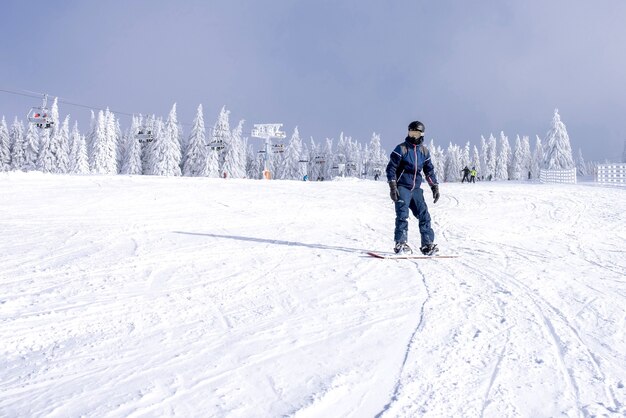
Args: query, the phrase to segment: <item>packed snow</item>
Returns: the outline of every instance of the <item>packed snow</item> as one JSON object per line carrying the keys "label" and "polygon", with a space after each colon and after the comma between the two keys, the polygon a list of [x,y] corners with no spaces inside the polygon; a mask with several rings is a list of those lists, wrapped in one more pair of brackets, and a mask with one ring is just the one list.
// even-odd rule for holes
{"label": "packed snow", "polygon": [[[586,184],[552,185],[518,182],[443,183],[440,202],[429,205],[441,254],[460,255],[455,259],[383,260],[365,256],[367,250],[391,251],[395,215],[386,182],[356,179],[316,182],[136,176],[81,176],[0,172],[0,416],[57,417],[79,416],[328,417],[469,417],[626,416],[626,190]],[[410,220],[410,245],[419,246],[416,220]]]}

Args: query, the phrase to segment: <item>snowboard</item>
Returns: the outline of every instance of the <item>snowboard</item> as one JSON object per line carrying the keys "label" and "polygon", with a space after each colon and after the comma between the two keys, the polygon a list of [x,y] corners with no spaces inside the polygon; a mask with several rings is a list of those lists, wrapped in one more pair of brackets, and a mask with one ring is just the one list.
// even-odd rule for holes
{"label": "snowboard", "polygon": [[382,259],[428,259],[451,258],[458,258],[458,255],[434,255],[430,256],[418,254],[401,254],[378,252],[366,252],[366,254],[372,257]]}

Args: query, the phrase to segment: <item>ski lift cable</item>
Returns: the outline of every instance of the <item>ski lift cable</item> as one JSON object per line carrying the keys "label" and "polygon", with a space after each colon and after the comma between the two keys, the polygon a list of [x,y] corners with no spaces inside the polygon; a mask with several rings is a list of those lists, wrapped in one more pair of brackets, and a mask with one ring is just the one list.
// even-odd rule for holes
{"label": "ski lift cable", "polygon": [[[58,96],[26,90],[17,91],[3,88],[0,88],[0,92],[34,98],[41,98],[46,96],[51,97],[58,97],[58,103],[66,104],[71,106],[80,107],[92,110],[100,110],[105,111],[107,109],[102,107],[92,106],[87,105],[68,101],[64,99],[59,99]],[[135,116],[138,113],[132,113],[108,109],[110,112],[116,114],[131,117]],[[191,123],[179,122],[180,125],[187,126],[194,126]],[[210,127],[206,127],[207,131],[213,132],[217,129]],[[250,135],[251,137],[252,131],[246,131],[241,134]]]}

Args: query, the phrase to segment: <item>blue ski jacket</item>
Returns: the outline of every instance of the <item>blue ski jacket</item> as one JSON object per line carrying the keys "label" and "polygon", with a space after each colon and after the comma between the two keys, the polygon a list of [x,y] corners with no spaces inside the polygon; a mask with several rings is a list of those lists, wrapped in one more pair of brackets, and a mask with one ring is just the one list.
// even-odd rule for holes
{"label": "blue ski jacket", "polygon": [[431,159],[429,150],[423,144],[419,145],[411,143],[408,137],[404,142],[398,145],[390,155],[390,160],[386,168],[387,181],[396,181],[398,185],[412,190],[420,187],[422,180],[421,172],[423,171],[424,176],[430,187],[438,183],[433,165]]}

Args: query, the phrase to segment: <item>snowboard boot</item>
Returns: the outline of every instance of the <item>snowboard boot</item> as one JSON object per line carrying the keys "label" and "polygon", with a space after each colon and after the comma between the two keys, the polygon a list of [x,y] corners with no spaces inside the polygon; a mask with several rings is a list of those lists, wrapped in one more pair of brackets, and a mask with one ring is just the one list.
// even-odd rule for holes
{"label": "snowboard boot", "polygon": [[396,242],[394,249],[395,254],[412,254],[412,250],[409,245],[405,242]]}
{"label": "snowboard boot", "polygon": [[421,247],[420,249],[423,255],[431,256],[436,254],[439,250],[436,244],[427,244]]}

